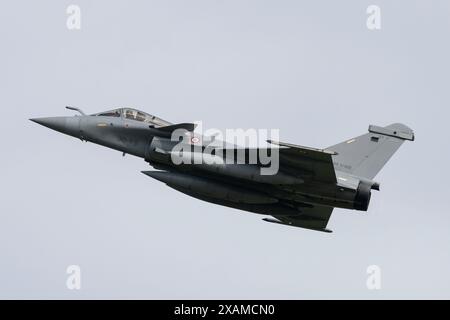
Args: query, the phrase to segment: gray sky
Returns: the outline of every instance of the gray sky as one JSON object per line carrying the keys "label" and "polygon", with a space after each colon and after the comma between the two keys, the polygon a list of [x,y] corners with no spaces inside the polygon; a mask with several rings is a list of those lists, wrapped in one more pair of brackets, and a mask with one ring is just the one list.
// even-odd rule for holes
{"label": "gray sky", "polygon": [[[450,5],[449,1],[236,1],[74,1],[7,1],[0,12],[0,89],[2,151],[0,195],[0,298],[356,298],[450,298],[449,211],[446,200],[449,195],[449,143]],[[329,234],[265,223],[260,216],[203,202],[177,192],[139,172],[149,168],[143,160],[59,134],[28,121],[31,117],[69,115],[64,105],[76,105],[91,113],[119,106],[133,106],[173,122],[203,121],[205,126],[220,128],[280,128],[281,140],[313,147],[326,147],[366,131],[369,124],[384,125],[401,121],[415,130],[416,141],[405,144],[375,179],[381,183],[381,192],[374,192],[368,213],[336,209],[328,225],[335,233]],[[366,28],[366,9],[371,3],[381,6],[381,30],[371,31]],[[66,289],[67,265],[80,265],[82,272],[82,290]],[[66,8],[71,3],[81,7],[81,30],[68,31]],[[367,267],[374,264],[381,267],[382,290],[367,290]]]}

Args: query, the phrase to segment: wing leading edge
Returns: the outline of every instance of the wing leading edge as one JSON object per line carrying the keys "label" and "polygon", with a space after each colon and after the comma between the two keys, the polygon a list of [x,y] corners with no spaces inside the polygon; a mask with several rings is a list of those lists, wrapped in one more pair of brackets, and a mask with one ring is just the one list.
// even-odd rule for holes
{"label": "wing leading edge", "polygon": [[[280,147],[274,148],[279,152],[280,170],[297,177],[304,178],[308,180],[336,184],[336,176],[332,156],[338,153],[328,150],[305,147],[292,144],[268,140],[267,142]],[[252,151],[259,154],[261,148],[249,149],[236,147],[233,151],[242,151],[247,159],[249,151]],[[228,149],[221,149],[222,152],[226,152],[228,155]],[[264,154],[268,154],[266,150]]]}
{"label": "wing leading edge", "polygon": [[336,176],[332,158],[336,153],[328,150],[311,148],[292,144],[268,140],[267,142],[277,145],[281,147],[279,150],[280,158],[281,170],[290,170],[292,172],[298,171],[300,174],[305,172],[311,174],[313,180],[331,183],[336,183]]}

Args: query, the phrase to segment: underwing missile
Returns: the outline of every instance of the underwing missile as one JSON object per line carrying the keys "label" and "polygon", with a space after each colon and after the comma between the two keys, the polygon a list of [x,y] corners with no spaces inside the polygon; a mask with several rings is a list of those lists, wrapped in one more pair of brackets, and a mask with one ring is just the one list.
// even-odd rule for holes
{"label": "underwing missile", "polygon": [[163,171],[141,171],[146,175],[165,183],[170,186],[176,189],[185,189],[207,197],[225,200],[238,203],[257,204],[269,204],[278,203],[277,199],[255,191],[248,190],[238,187],[216,182],[214,180],[180,173]]}

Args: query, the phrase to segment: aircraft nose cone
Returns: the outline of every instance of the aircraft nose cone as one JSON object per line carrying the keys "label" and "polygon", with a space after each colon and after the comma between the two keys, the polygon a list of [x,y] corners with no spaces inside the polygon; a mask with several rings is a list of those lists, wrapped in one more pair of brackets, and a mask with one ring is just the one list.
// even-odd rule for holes
{"label": "aircraft nose cone", "polygon": [[65,117],[46,117],[44,118],[37,118],[29,119],[32,121],[39,124],[49,128],[57,131],[61,131],[65,129],[66,121]]}
{"label": "aircraft nose cone", "polygon": [[79,122],[78,117],[46,117],[44,118],[34,118],[30,120],[41,125],[62,133],[77,137],[79,137]]}

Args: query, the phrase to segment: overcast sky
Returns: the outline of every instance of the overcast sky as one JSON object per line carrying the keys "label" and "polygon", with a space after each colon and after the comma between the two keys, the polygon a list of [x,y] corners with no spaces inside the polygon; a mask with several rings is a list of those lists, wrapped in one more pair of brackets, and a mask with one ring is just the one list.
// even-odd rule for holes
{"label": "overcast sky", "polygon": [[[0,196],[0,298],[237,298],[292,299],[315,298],[450,298],[449,166],[450,48],[450,3],[446,1],[246,1],[99,1],[5,1],[0,12],[0,93],[2,150]],[[91,113],[122,106],[133,106],[175,123],[202,120],[205,126],[220,128],[279,128],[281,140],[311,147],[326,147],[367,131],[368,124],[385,125],[400,121],[414,129],[417,141],[405,143],[377,177],[382,191],[373,193],[369,212],[336,209],[327,227],[335,231],[329,234],[262,222],[261,216],[192,199],[139,172],[150,168],[143,160],[60,134],[28,121],[31,117],[71,115],[64,105],[75,105]],[[373,3],[381,7],[381,30],[368,30],[366,8]],[[81,9],[81,30],[68,30],[66,8],[73,3]],[[69,290],[66,286],[68,265],[81,266],[81,290]],[[381,267],[381,290],[369,290],[366,285],[368,265]]]}

